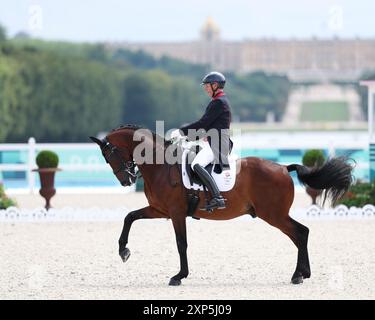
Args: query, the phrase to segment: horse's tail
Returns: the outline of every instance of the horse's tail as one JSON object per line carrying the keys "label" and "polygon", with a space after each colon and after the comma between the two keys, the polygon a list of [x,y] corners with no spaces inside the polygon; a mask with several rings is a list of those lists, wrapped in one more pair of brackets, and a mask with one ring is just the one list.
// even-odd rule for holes
{"label": "horse's tail", "polygon": [[340,198],[347,192],[353,181],[353,177],[352,173],[354,166],[347,163],[348,159],[347,157],[336,157],[327,160],[322,166],[310,168],[299,164],[292,164],[287,166],[288,172],[297,171],[298,178],[301,183],[315,189],[325,190],[323,204],[324,205],[327,197],[331,199],[332,205],[335,205]]}

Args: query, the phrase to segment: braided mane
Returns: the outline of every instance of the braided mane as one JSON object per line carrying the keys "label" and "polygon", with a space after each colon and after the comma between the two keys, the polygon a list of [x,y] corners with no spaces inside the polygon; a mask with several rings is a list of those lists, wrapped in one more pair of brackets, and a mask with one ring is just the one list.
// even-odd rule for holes
{"label": "braided mane", "polygon": [[149,130],[152,133],[154,141],[156,141],[156,137],[158,136],[160,138],[164,141],[164,147],[167,147],[172,144],[172,142],[168,140],[166,140],[162,137],[154,132],[154,131],[142,126],[134,124],[124,124],[126,125],[121,125],[121,126],[111,130],[111,132],[114,132],[125,129],[130,129],[135,131],[141,129]]}

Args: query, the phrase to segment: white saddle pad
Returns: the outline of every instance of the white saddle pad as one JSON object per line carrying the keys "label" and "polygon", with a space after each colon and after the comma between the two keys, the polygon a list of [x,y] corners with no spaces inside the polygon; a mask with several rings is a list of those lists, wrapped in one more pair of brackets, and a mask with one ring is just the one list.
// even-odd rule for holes
{"label": "white saddle pad", "polygon": [[[220,191],[224,192],[232,189],[235,184],[236,176],[236,161],[239,157],[235,155],[229,155],[228,160],[230,169],[224,170],[219,174],[214,172],[214,165],[212,168],[212,172],[210,172],[218,187]],[[203,186],[195,183],[191,184],[188,174],[186,171],[186,157],[189,150],[184,150],[182,156],[182,178],[184,186],[188,189],[200,190],[203,191]]]}

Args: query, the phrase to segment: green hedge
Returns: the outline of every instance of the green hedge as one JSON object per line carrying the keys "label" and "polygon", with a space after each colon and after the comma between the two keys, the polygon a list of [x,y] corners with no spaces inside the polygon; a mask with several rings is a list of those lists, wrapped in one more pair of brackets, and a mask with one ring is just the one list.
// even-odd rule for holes
{"label": "green hedge", "polygon": [[339,202],[339,204],[343,204],[349,207],[353,206],[358,207],[362,207],[367,204],[375,205],[375,182],[370,183],[366,182],[357,181],[354,185],[352,185],[348,191],[344,196]]}
{"label": "green hedge", "polygon": [[12,199],[6,196],[3,185],[0,182],[0,209],[6,209],[11,206],[17,206],[17,203]]}

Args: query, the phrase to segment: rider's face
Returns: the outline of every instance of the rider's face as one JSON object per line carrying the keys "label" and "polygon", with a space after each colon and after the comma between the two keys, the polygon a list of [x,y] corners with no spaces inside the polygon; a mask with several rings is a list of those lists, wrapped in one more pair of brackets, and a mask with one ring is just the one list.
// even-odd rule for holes
{"label": "rider's face", "polygon": [[[213,91],[211,87],[211,84],[207,83],[205,84],[204,85],[204,89],[208,96],[212,97],[213,93]],[[216,82],[212,84],[212,86],[214,89],[215,90],[217,89],[218,85]]]}

